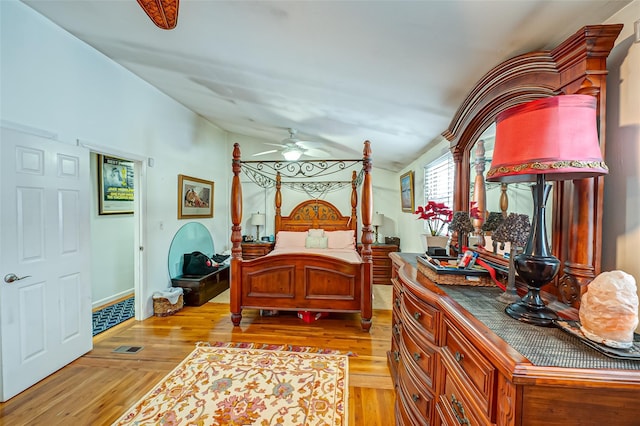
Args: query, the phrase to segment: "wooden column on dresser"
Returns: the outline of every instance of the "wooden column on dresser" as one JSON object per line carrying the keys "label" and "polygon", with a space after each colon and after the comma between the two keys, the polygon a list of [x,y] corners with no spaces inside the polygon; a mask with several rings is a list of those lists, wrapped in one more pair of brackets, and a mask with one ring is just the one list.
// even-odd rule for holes
{"label": "wooden column on dresser", "polygon": [[392,253],[394,291],[393,330],[388,362],[396,390],[396,425],[487,425],[510,426],[539,425],[589,425],[612,424],[618,426],[637,425],[640,418],[640,405],[636,402],[640,391],[640,361],[615,359],[603,355],[560,329],[532,326],[512,319],[504,313],[504,305],[495,299],[501,292],[497,287],[438,286],[417,270],[416,258],[420,254]]}

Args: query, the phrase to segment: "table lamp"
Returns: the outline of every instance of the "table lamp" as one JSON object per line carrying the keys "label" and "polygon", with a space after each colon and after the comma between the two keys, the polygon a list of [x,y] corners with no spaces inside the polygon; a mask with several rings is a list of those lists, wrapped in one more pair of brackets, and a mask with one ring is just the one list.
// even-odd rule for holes
{"label": "table lamp", "polygon": [[378,241],[378,228],[379,226],[383,226],[384,222],[384,214],[382,214],[375,212],[377,213],[373,216],[372,223],[375,229],[375,242],[377,245]]}
{"label": "table lamp", "polygon": [[264,226],[266,222],[266,214],[262,214],[258,213],[253,213],[251,217],[251,225],[257,226],[256,227],[257,234],[256,237],[256,241],[259,241],[259,226]]}
{"label": "table lamp", "polygon": [[555,278],[560,268],[560,261],[550,251],[546,232],[545,207],[551,186],[546,180],[575,180],[608,174],[608,169],[603,160],[598,141],[596,98],[589,95],[562,95],[536,100],[509,108],[496,117],[496,135],[491,167],[487,175],[487,181],[516,182],[536,182],[532,187],[534,209],[531,232],[523,253],[515,257],[515,268],[528,287],[528,293],[518,302],[510,304],[505,308],[506,313],[515,319],[538,326],[552,326],[557,314],[546,306],[540,295],[540,289]]}

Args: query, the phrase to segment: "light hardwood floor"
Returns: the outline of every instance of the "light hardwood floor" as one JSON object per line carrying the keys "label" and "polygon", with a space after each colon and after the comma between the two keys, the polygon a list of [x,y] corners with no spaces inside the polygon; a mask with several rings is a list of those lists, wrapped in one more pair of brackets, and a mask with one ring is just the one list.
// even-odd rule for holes
{"label": "light hardwood floor", "polygon": [[[0,425],[109,425],[148,391],[193,350],[195,343],[200,341],[251,342],[312,346],[353,352],[358,355],[349,358],[349,426],[388,426],[394,424],[394,392],[386,360],[391,340],[391,311],[374,310],[373,325],[369,333],[361,332],[359,314],[334,314],[310,324],[304,322],[292,313],[284,313],[276,317],[261,317],[256,310],[244,310],[241,327],[232,327],[227,304],[207,303],[200,307],[186,307],[174,315],[166,317],[153,317],[143,321],[130,320],[95,337],[92,351],[5,403],[0,403]],[[135,354],[114,354],[114,349],[122,345],[143,346],[143,350]]]}

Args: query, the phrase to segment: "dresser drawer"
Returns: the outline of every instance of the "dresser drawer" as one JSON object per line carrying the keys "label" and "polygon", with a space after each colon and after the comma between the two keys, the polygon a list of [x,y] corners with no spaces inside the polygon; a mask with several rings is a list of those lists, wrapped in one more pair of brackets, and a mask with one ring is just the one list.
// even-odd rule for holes
{"label": "dresser drawer", "polygon": [[493,424],[485,417],[478,414],[471,404],[470,400],[446,369],[444,367],[443,372],[444,389],[436,404],[436,412],[441,421],[442,426],[455,426],[466,425],[471,426],[484,425],[488,426]]}
{"label": "dresser drawer", "polygon": [[460,375],[462,380],[469,385],[468,389],[476,394],[478,401],[482,403],[483,412],[487,415],[491,414],[490,412],[495,391],[496,370],[494,366],[476,350],[470,342],[446,319],[444,321],[444,337],[443,358],[448,358],[452,365],[452,369],[456,369]]}
{"label": "dresser drawer", "polygon": [[391,280],[393,287],[393,305],[394,315],[400,314],[400,309],[402,298],[403,290],[402,286],[396,278]]}
{"label": "dresser drawer", "polygon": [[396,372],[399,365],[401,359],[399,343],[398,343],[397,339],[392,339],[390,354],[390,360],[393,364],[396,370]]}
{"label": "dresser drawer", "polygon": [[244,243],[241,245],[242,251],[242,255],[244,260],[249,260],[266,255],[273,250],[274,243]]}
{"label": "dresser drawer", "polygon": [[431,417],[433,402],[433,398],[431,393],[425,389],[417,385],[414,381],[411,373],[402,367],[399,372],[400,378],[398,392],[409,417],[413,420],[413,424],[421,424],[428,425]]}
{"label": "dresser drawer", "polygon": [[[392,270],[392,263],[389,257],[389,253],[398,251],[398,247],[395,245],[379,244],[372,244],[371,247],[373,284],[387,285],[391,284]],[[357,247],[359,252],[363,249],[360,243]]]}
{"label": "dresser drawer", "polygon": [[395,415],[395,426],[430,426],[424,419],[416,417],[411,410],[406,399],[402,393],[398,389],[396,394]]}
{"label": "dresser drawer", "polygon": [[440,312],[430,305],[418,299],[409,292],[405,291],[402,296],[403,303],[402,308],[405,321],[414,323],[418,329],[422,330],[424,336],[432,343],[436,343],[438,334],[438,321],[440,317]]}
{"label": "dresser drawer", "polygon": [[403,328],[402,335],[402,343],[400,347],[400,351],[406,366],[409,371],[415,371],[414,375],[418,375],[425,385],[433,391],[433,379],[435,372],[435,362],[434,349],[425,343],[419,344],[420,339],[414,339],[411,331],[408,326]]}

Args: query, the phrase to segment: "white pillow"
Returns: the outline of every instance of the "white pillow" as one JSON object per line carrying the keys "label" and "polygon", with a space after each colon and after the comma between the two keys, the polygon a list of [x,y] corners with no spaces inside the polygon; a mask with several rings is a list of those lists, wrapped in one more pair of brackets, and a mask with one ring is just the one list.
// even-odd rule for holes
{"label": "white pillow", "polygon": [[283,231],[279,231],[276,236],[276,244],[275,248],[304,248],[307,236],[307,232]]}
{"label": "white pillow", "polygon": [[313,237],[323,237],[325,232],[324,229],[309,229],[308,232],[308,236]]}
{"label": "white pillow", "polygon": [[328,239],[328,249],[356,249],[355,236],[355,230],[346,230],[344,231],[326,231],[325,235]]}
{"label": "white pillow", "polygon": [[306,248],[321,249],[326,249],[328,246],[328,238],[326,237],[321,237],[307,236],[306,239],[305,246]]}

